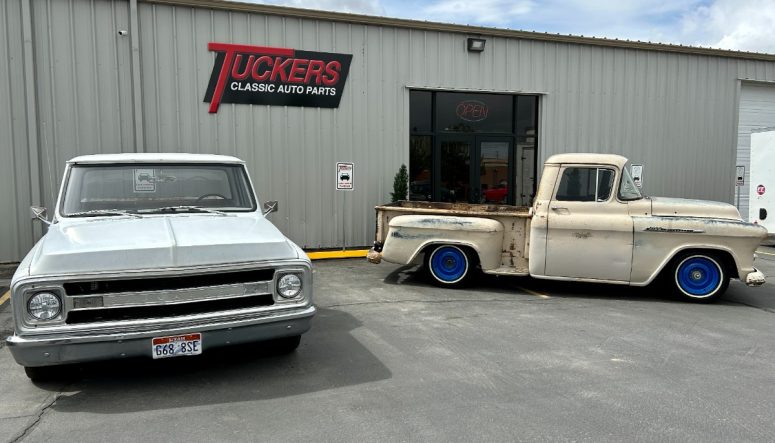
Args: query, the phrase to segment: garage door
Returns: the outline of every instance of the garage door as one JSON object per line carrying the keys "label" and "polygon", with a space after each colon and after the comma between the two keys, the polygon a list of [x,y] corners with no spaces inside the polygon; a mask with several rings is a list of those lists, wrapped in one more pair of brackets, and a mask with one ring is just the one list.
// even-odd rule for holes
{"label": "garage door", "polygon": [[750,164],[751,131],[767,128],[775,128],[775,85],[749,84],[743,83],[741,91],[738,133],[737,165],[744,165],[746,169],[745,186],[741,190],[739,198],[739,210],[744,219],[748,219],[749,206]]}

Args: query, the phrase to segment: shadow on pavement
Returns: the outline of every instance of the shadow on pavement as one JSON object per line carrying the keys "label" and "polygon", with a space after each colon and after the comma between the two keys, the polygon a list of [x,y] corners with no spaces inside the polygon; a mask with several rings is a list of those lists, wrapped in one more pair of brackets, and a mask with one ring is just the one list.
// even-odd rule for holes
{"label": "shadow on pavement", "polygon": [[[259,343],[210,350],[201,356],[162,360],[138,359],[102,362],[71,367],[66,376],[71,382],[64,390],[77,393],[60,397],[52,407],[57,412],[87,412],[111,414],[271,399],[286,397],[389,379],[392,375],[388,368],[349,333],[362,324],[349,314],[332,309],[320,309],[313,321],[312,330],[302,336],[301,344],[296,352],[286,355],[274,355]],[[58,392],[63,380],[56,383],[39,383],[40,388]]]}
{"label": "shadow on pavement", "polygon": [[[479,272],[477,275],[473,276],[464,290],[468,293],[485,292],[491,294],[524,294],[527,290],[554,298],[598,299],[630,301],[649,301],[675,303],[686,303],[671,292],[670,288],[657,284],[650,285],[646,287],[639,287],[624,285],[542,280],[524,276],[497,276]],[[383,282],[392,285],[405,285],[415,287],[423,287],[436,288],[424,267],[416,265],[406,265],[396,269],[385,277]],[[452,291],[458,290],[453,288],[442,289]],[[723,298],[717,302],[723,303]]]}

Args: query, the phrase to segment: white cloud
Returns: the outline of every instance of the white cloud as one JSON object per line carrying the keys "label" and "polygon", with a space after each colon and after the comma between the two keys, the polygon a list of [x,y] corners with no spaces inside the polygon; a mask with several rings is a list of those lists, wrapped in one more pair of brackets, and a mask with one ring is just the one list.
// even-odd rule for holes
{"label": "white cloud", "polygon": [[473,24],[506,25],[514,19],[527,14],[533,10],[534,2],[529,0],[514,1],[504,0],[481,0],[477,2],[462,0],[442,0],[421,9],[423,15],[429,19],[442,21],[465,22]]}
{"label": "white cloud", "polygon": [[717,0],[708,5],[700,7],[684,16],[683,23],[684,38],[689,39],[689,43],[707,45],[724,49],[729,49],[770,53],[775,55],[775,0]]}
{"label": "white cloud", "polygon": [[544,32],[671,43],[748,51],[775,53],[775,0],[510,0],[481,0],[477,2],[468,0],[269,0],[274,4],[296,7],[443,22],[489,26]]}

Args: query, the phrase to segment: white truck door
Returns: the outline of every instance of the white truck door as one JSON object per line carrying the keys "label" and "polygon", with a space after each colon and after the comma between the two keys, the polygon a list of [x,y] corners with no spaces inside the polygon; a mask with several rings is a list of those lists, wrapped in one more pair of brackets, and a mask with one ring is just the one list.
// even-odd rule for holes
{"label": "white truck door", "polygon": [[749,213],[748,220],[763,226],[771,233],[775,230],[775,130],[766,130],[751,133]]}
{"label": "white truck door", "polygon": [[633,238],[633,222],[628,210],[628,205],[617,200],[616,191],[616,169],[610,166],[563,165],[552,199],[549,203],[546,251],[546,276],[629,282],[631,273]]}

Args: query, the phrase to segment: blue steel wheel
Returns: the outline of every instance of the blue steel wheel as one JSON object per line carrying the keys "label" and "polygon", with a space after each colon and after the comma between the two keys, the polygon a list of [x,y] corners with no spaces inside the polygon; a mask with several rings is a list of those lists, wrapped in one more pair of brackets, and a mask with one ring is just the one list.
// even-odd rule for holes
{"label": "blue steel wheel", "polygon": [[705,255],[688,255],[678,261],[675,269],[674,278],[676,287],[681,294],[691,299],[710,299],[720,294],[720,290],[728,280],[724,269],[715,258]]}
{"label": "blue steel wheel", "polygon": [[451,245],[445,245],[437,248],[431,253],[427,263],[428,268],[433,278],[439,283],[445,285],[454,285],[462,282],[469,273],[470,263],[468,256],[462,248]]}

